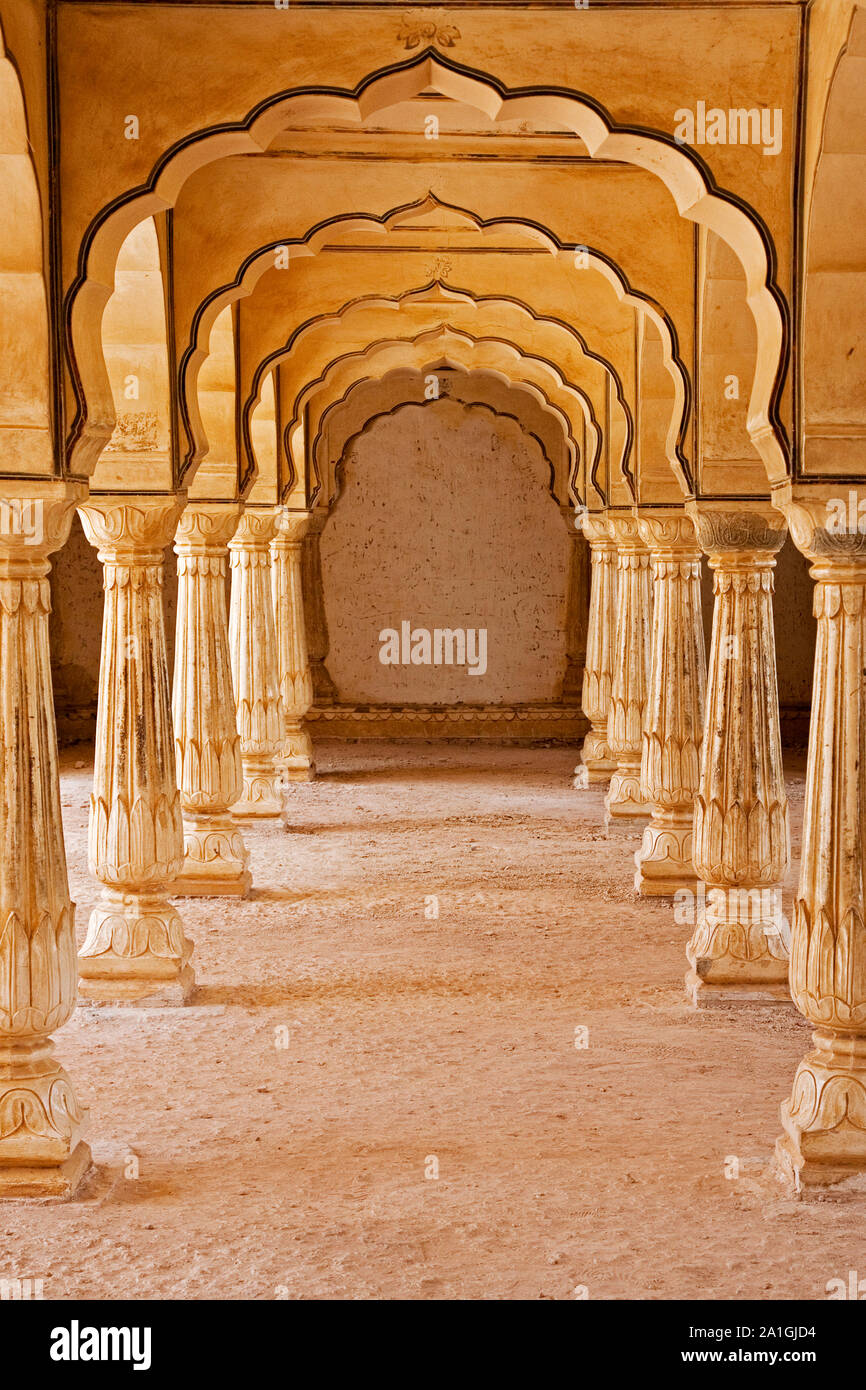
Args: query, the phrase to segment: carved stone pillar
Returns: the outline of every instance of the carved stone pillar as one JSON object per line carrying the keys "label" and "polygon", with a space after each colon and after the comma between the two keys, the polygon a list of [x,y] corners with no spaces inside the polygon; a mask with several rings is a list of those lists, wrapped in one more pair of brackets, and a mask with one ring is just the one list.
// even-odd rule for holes
{"label": "carved stone pillar", "polygon": [[644,896],[668,896],[683,888],[696,888],[693,854],[694,799],[698,788],[706,686],[706,661],[701,599],[701,553],[692,519],[683,513],[640,514],[639,531],[651,554],[654,591],[649,693],[644,721],[641,782],[653,812],[636,857],[635,889]]}
{"label": "carved stone pillar", "polygon": [[794,912],[790,975],[791,991],[796,1008],[814,1025],[813,1046],[797,1068],[791,1096],[780,1107],[784,1132],[775,1149],[779,1172],[798,1188],[827,1184],[866,1171],[866,922],[864,896],[866,873],[866,537],[855,528],[845,532],[829,521],[820,500],[786,505],[794,541],[813,563],[814,609],[818,624],[799,886]]}
{"label": "carved stone pillar", "polygon": [[75,1007],[77,978],[73,904],[69,894],[62,826],[48,632],[50,605],[48,556],[66,540],[76,498],[71,486],[51,484],[37,496],[38,483],[23,497],[12,482],[4,485],[4,505],[11,522],[0,530],[0,734],[4,785],[0,799],[0,1197],[69,1197],[91,1164],[90,1150],[80,1137],[83,1118],[70,1079],[54,1057],[51,1034],[69,1019]]}
{"label": "carved stone pillar", "polygon": [[172,890],[179,896],[243,896],[250,888],[249,855],[228,811],[244,790],[229,653],[226,606],[227,546],[237,527],[241,507],[233,504],[190,502],[180,519],[174,546],[178,559],[178,592],[173,694],[174,735],[184,834],[184,863]]}
{"label": "carved stone pillar", "polygon": [[94,1001],[136,1002],[152,996],[160,1002],[182,1003],[193,989],[192,944],[186,939],[180,916],[166,899],[183,862],[183,832],[170,711],[163,606],[164,551],[174,534],[185,496],[93,496],[79,507],[84,528],[103,565],[105,591],[93,792],[90,806],[89,867],[103,885],[102,896],[93,911],[79,959],[81,994]]}
{"label": "carved stone pillar", "polygon": [[284,738],[283,762],[287,781],[310,781],[316,776],[312,742],[304,721],[313,701],[313,688],[307,651],[302,583],[302,558],[304,538],[310,523],[310,514],[280,508],[275,539],[271,543],[273,598],[274,606],[277,660]]}
{"label": "carved stone pillar", "polygon": [[571,506],[564,506],[561,511],[571,542],[565,633],[566,639],[566,668],[563,679],[561,694],[563,702],[580,704],[587,657],[590,587],[590,553],[584,529],[584,513],[575,511]]}
{"label": "carved stone pillar", "polygon": [[607,781],[617,765],[607,741],[616,629],[616,546],[610,535],[605,515],[585,513],[583,521],[583,531],[589,543],[591,556],[591,583],[586,655],[582,692],[582,708],[592,727],[584,739],[580,763],[575,770],[575,786]]}
{"label": "carved stone pillar", "polygon": [[247,508],[229,545],[232,575],[229,638],[243,776],[243,795],[233,806],[234,817],[264,818],[281,815],[282,806],[280,793],[282,773],[279,757],[282,745],[282,718],[279,693],[269,547],[277,523],[274,509]]}
{"label": "carved stone pillar", "polygon": [[607,742],[617,763],[605,801],[607,828],[633,834],[639,833],[651,809],[646,801],[641,782],[642,732],[649,683],[650,631],[652,608],[650,556],[640,536],[637,519],[629,514],[613,514],[608,517],[608,526],[617,551],[617,618]]}
{"label": "carved stone pillar", "polygon": [[711,509],[693,511],[700,540],[714,572],[715,599],[705,733],[702,751],[699,789],[695,804],[694,857],[696,872],[705,885],[687,955],[691,968],[686,977],[687,992],[694,1004],[743,1000],[787,1000],[788,932],[781,910],[781,885],[789,860],[788,811],[782,765],[773,617],[773,576],[775,556],[784,541],[785,519],[770,506],[738,504],[736,512]]}
{"label": "carved stone pillar", "polygon": [[320,536],[329,514],[326,509],[316,509],[310,513],[310,522],[304,539],[302,561],[302,589],[305,619],[305,629],[313,692],[313,703],[317,706],[332,705],[337,698],[337,690],[325,664],[329,651],[329,635],[325,608],[320,549]]}

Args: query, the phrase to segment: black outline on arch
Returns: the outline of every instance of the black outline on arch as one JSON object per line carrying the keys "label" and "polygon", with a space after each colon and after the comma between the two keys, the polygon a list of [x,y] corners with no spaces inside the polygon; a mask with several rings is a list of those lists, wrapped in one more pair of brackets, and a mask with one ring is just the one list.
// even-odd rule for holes
{"label": "black outline on arch", "polygon": [[[436,404],[443,399],[449,399],[467,409],[480,408],[490,411],[491,415],[515,421],[523,433],[537,442],[550,473],[548,492],[557,505],[568,505],[559,502],[554,491],[556,468],[548,453],[543,440],[517,415],[507,411],[498,410],[485,401],[461,401],[447,395],[419,401],[409,400],[399,401],[388,410],[382,410],[369,417],[361,427],[346,439],[341,456],[334,466],[334,473],[337,489],[327,503],[329,512],[340,496],[342,489],[342,469],[345,456],[356,440],[378,420],[396,414],[399,410],[413,406],[424,407]],[[351,384],[340,398],[330,404],[320,420],[317,442],[322,436],[322,428],[329,415],[343,407],[354,392],[372,384],[381,385],[388,377],[402,371],[412,371],[421,377],[424,369],[413,367],[402,368],[394,367],[381,378],[360,378]],[[455,365],[445,369],[453,375],[472,376],[492,369],[467,369]],[[509,389],[528,394],[520,382],[509,383]],[[580,464],[580,447],[574,439],[576,453],[575,466]]]}
{"label": "black outline on arch", "polygon": [[[576,339],[587,358],[598,363],[616,385],[616,398],[626,418],[626,438],[622,461],[622,472],[632,496],[636,499],[635,479],[629,467],[635,436],[634,419],[624,394],[623,383],[616,369],[604,358],[588,349],[580,332],[555,316],[538,314],[516,296],[502,295],[473,296],[472,292],[436,279],[399,295],[366,295],[347,302],[336,314],[330,313],[314,316],[295,328],[286,343],[258,364],[251,382],[252,392],[242,404],[242,448],[250,464],[254,458],[251,442],[251,415],[260,395],[261,382],[273,365],[288,354],[300,333],[326,319],[340,317],[354,306],[374,299],[391,299],[399,303],[420,294],[436,286],[464,296],[476,304],[503,302],[515,305],[523,310],[534,323],[554,323]],[[530,355],[543,362],[558,374],[574,389],[584,393],[564,376],[561,365],[535,350]],[[324,377],[320,375],[315,381],[307,382],[291,407],[296,413],[299,396],[322,384]],[[587,400],[591,420],[602,436],[604,432],[596,417],[591,402]],[[592,481],[597,488],[598,449],[591,468]],[[298,417],[294,412],[284,431],[284,445],[287,449],[288,431]],[[456,334],[465,331],[447,323],[442,324]],[[379,339],[368,348],[397,339]],[[442,311],[447,319],[447,304]]]}

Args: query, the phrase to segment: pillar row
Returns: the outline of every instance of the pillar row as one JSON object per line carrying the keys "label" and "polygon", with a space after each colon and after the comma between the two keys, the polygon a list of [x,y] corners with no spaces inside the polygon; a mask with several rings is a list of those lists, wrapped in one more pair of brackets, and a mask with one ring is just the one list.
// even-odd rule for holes
{"label": "pillar row", "polygon": [[278,678],[269,546],[275,532],[276,518],[273,508],[246,508],[229,545],[231,560],[231,593],[229,637],[238,734],[240,739],[243,784],[242,797],[232,806],[235,817],[266,818],[282,814],[280,761],[283,737]]}
{"label": "pillar row", "polygon": [[84,1115],[69,1077],[53,1055],[52,1033],[69,1019],[75,1007],[77,987],[74,904],[70,901],[63,836],[48,631],[50,610],[49,557],[67,538],[75,501],[73,488],[56,483],[39,495],[15,493],[15,483],[6,482],[7,511],[14,523],[0,532],[0,740],[4,783],[0,806],[0,1197],[69,1197],[92,1163],[89,1147],[81,1139]]}
{"label": "pillar row", "polygon": [[782,1105],[783,1134],[775,1147],[778,1171],[802,1191],[866,1172],[866,811],[866,538],[855,528],[841,533],[828,522],[824,505],[818,500],[787,506],[793,539],[812,562],[817,633],[800,874],[793,919],[790,983],[794,1004],[813,1026],[812,1047],[797,1068],[790,1097]]}
{"label": "pillar row", "polygon": [[743,1000],[788,1000],[788,927],[781,910],[781,884],[789,863],[788,807],[782,764],[773,616],[773,576],[776,554],[785,539],[785,521],[772,507],[700,512],[695,515],[700,540],[714,574],[715,599],[707,701],[706,729],[695,808],[694,863],[703,888],[687,953],[690,968],[685,980],[688,994],[694,1004]]}
{"label": "pillar row", "polygon": [[650,811],[642,788],[641,769],[644,717],[649,686],[650,628],[652,617],[652,599],[650,555],[640,535],[637,519],[629,514],[609,514],[608,523],[611,537],[616,546],[617,564],[616,632],[607,737],[608,745],[617,762],[605,801],[607,828],[627,834],[639,834]]}
{"label": "pillar row", "polygon": [[584,513],[583,530],[590,547],[591,564],[590,601],[585,664],[582,689],[582,708],[591,725],[582,745],[580,765],[575,769],[575,786],[607,781],[616,768],[616,761],[608,745],[608,719],[610,707],[616,627],[616,545],[610,535],[605,515]]}
{"label": "pillar row", "polygon": [[164,551],[174,535],[185,496],[99,495],[78,508],[89,541],[98,548],[104,579],[104,605],[93,791],[90,804],[89,865],[103,887],[79,955],[81,995],[98,1002],[134,1003],[153,996],[161,1002],[182,1003],[193,989],[192,946],[185,936],[181,917],[166,897],[182,866],[184,842],[170,706],[163,609]]}
{"label": "pillar row", "polygon": [[692,520],[683,513],[661,513],[656,515],[640,512],[639,532],[650,550],[654,592],[649,691],[644,721],[641,771],[642,785],[653,812],[636,857],[635,889],[644,896],[669,896],[684,888],[696,889],[693,849],[694,804],[699,782],[700,753],[704,722],[706,683],[706,661],[701,598],[701,552]]}
{"label": "pillar row", "polygon": [[285,777],[289,781],[310,781],[316,776],[312,741],[304,720],[313,701],[313,687],[307,649],[302,581],[303,546],[310,523],[310,514],[282,508],[277,521],[276,534],[271,543],[273,594],[277,667],[283,723]]}
{"label": "pillar row", "polygon": [[240,831],[230,817],[230,809],[243,793],[243,776],[229,653],[226,605],[227,546],[238,525],[241,508],[237,504],[190,502],[180,519],[174,546],[178,559],[178,592],[173,694],[173,716],[178,779],[183,816],[184,862],[173,891],[186,896],[243,896],[250,887],[249,857]]}

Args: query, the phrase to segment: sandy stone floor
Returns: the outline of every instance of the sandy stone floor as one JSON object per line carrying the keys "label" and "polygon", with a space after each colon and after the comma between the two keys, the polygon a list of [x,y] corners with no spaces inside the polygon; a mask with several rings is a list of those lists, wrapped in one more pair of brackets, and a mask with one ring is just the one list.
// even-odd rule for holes
{"label": "sandy stone floor", "polygon": [[[570,788],[574,751],[421,745],[322,745],[319,781],[291,789],[293,830],[271,823],[247,830],[256,887],[248,902],[183,901],[199,987],[192,1006],[180,1010],[79,1008],[57,1048],[90,1111],[90,1137],[98,1166],[79,1201],[51,1206],[5,1204],[0,1210],[0,1277],[43,1278],[46,1298],[573,1298],[580,1285],[595,1299],[824,1299],[827,1280],[866,1268],[865,1196],[796,1205],[761,1174],[779,1129],[778,1107],[808,1040],[808,1027],[790,1007],[694,1014],[682,1001],[686,928],[675,924],[671,904],[646,904],[632,894],[633,843],[604,841],[601,791]],[[96,892],[85,863],[91,749],[64,753],[63,803],[80,937]],[[796,861],[803,796],[802,764],[790,776]],[[738,1155],[742,1177],[726,1180],[725,1160]],[[588,1028],[588,1048],[575,1047],[575,1028]]]}

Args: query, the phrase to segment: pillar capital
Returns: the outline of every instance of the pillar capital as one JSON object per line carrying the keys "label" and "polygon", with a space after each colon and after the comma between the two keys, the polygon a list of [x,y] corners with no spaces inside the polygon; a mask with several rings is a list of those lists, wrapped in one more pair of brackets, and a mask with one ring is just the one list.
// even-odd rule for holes
{"label": "pillar capital", "polygon": [[682,557],[689,560],[698,559],[701,554],[701,547],[697,534],[694,520],[682,510],[660,509],[649,508],[636,509],[639,534],[644,544],[655,558]]}
{"label": "pillar capital", "polygon": [[784,515],[768,502],[759,500],[734,502],[707,500],[686,502],[686,511],[693,520],[701,547],[709,556],[712,566],[720,556],[722,563],[756,563],[771,560],[784,544],[787,526]]}
{"label": "pillar capital", "polygon": [[132,494],[92,494],[77,508],[88,539],[97,550],[100,560],[108,564],[123,564],[126,559],[138,564],[147,563],[162,564],[165,549],[174,537],[181,513],[186,503],[186,493],[153,496]]}
{"label": "pillar capital", "polygon": [[248,551],[261,551],[267,556],[267,547],[276,533],[278,510],[271,506],[263,507],[247,505],[242,512],[234,535],[229,543],[230,548],[233,552]]}
{"label": "pillar capital", "polygon": [[174,549],[178,556],[206,555],[223,557],[229,542],[236,532],[243,507],[240,502],[204,502],[190,501],[180,516],[174,539]]}
{"label": "pillar capital", "polygon": [[50,567],[48,557],[62,546],[68,537],[74,508],[87,498],[86,485],[60,481],[51,481],[4,479],[3,496],[0,500],[0,578],[31,577],[48,573]]}
{"label": "pillar capital", "polygon": [[784,511],[794,543],[808,559],[817,565],[849,566],[853,580],[866,568],[866,487],[853,484],[787,484],[774,493],[776,505]]}
{"label": "pillar capital", "polygon": [[272,545],[277,546],[281,544],[296,545],[300,546],[307,535],[312,531],[312,514],[307,511],[294,511],[286,507],[280,507],[276,516],[275,532]]}
{"label": "pillar capital", "polygon": [[582,530],[589,543],[594,546],[614,548],[615,543],[608,525],[607,513],[602,511],[594,512],[586,511],[582,513]]}
{"label": "pillar capital", "polygon": [[646,547],[641,535],[637,517],[629,512],[611,512],[607,513],[607,523],[609,535],[620,553],[640,553],[645,551]]}

